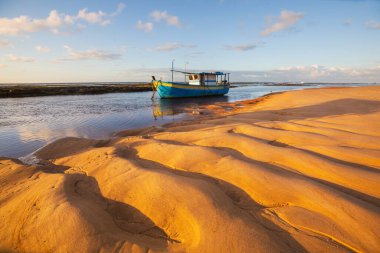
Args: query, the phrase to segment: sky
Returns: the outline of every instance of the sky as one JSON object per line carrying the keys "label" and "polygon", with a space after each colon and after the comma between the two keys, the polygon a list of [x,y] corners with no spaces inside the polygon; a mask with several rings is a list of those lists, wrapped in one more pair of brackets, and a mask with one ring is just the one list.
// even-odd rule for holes
{"label": "sky", "polygon": [[150,81],[152,74],[162,79],[169,79],[172,60],[176,69],[198,71],[220,71],[231,72],[231,81],[315,82],[380,82],[380,0],[183,0],[111,0],[107,1],[83,0],[50,1],[46,0],[0,0],[0,83],[77,82],[111,82]]}

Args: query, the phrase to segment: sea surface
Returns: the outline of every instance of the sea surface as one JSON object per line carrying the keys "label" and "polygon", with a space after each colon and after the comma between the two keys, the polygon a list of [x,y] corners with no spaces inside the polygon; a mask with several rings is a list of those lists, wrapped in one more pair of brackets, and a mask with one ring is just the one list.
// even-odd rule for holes
{"label": "sea surface", "polygon": [[[114,93],[95,95],[55,96],[18,98],[6,98],[0,99],[0,156],[18,158],[30,154],[50,142],[63,137],[81,137],[97,139],[105,139],[110,138],[122,130],[152,126],[160,126],[167,123],[185,119],[189,119],[196,116],[184,112],[184,108],[191,108],[195,110],[201,105],[211,104],[217,102],[230,102],[255,98],[272,92],[328,86],[343,86],[338,84],[318,84],[305,86],[280,86],[244,85],[230,89],[228,95],[221,97],[189,99],[161,99],[157,97],[152,101],[150,92]],[[357,86],[361,84],[343,85],[346,86]]]}

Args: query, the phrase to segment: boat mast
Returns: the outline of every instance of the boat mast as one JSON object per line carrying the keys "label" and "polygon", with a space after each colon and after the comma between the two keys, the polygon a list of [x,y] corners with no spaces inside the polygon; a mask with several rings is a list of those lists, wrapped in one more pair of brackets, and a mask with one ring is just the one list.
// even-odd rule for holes
{"label": "boat mast", "polygon": [[173,59],[172,62],[172,71],[171,69],[172,73],[172,82],[173,84],[173,79],[174,67],[174,63],[175,59]]}
{"label": "boat mast", "polygon": [[186,76],[187,69],[187,65],[190,63],[188,62],[186,62],[185,65],[185,76],[184,74],[185,78],[185,84],[186,82],[186,78],[187,74]]}

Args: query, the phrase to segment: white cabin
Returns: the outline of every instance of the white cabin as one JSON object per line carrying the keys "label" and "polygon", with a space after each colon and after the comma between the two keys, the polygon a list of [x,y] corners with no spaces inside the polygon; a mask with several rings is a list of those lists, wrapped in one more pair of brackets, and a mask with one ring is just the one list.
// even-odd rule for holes
{"label": "white cabin", "polygon": [[188,80],[188,84],[190,85],[194,85],[211,86],[222,85],[228,83],[227,77],[228,73],[217,72],[207,73],[204,72],[200,73],[189,73],[187,74]]}

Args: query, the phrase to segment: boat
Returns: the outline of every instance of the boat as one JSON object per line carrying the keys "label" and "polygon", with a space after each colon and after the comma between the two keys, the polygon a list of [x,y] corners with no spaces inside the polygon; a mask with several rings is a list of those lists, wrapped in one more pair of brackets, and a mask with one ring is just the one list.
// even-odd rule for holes
{"label": "boat", "polygon": [[[164,81],[158,80],[152,75],[152,87],[153,91],[152,100],[156,91],[161,98],[177,98],[192,97],[215,96],[220,96],[224,95],[228,93],[230,87],[229,78],[230,73],[218,72],[195,72],[177,71],[172,69],[172,81]],[[181,73],[185,75],[185,82],[173,82],[173,72],[177,72]]]}

